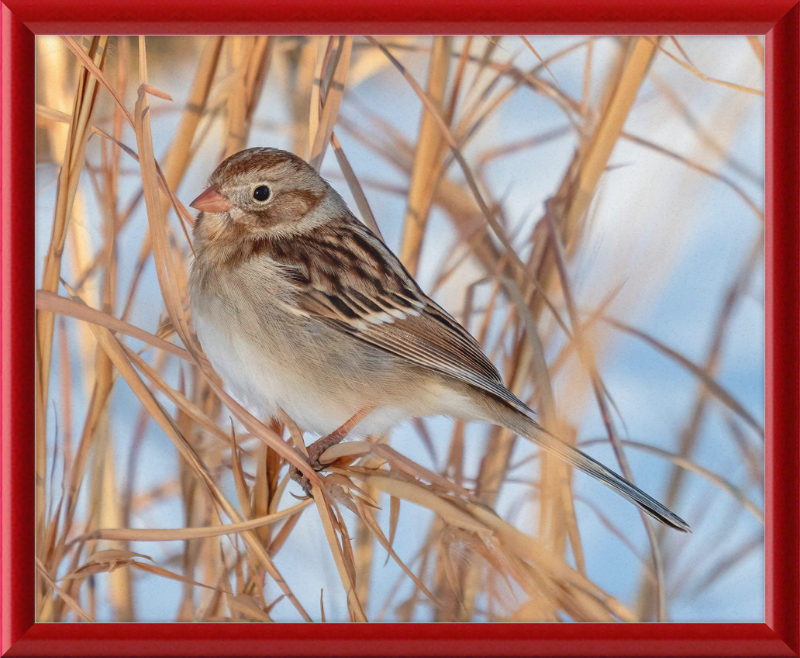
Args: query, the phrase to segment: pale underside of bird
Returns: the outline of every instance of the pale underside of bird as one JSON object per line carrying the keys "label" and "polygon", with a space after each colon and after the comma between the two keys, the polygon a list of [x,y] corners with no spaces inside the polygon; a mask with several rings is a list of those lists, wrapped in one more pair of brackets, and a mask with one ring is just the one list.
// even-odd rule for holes
{"label": "pale underside of bird", "polygon": [[200,211],[194,230],[195,261],[189,282],[194,329],[210,361],[234,395],[265,416],[287,415],[302,429],[325,437],[310,454],[313,464],[323,448],[342,438],[336,430],[346,425],[350,437],[384,434],[404,419],[441,415],[502,425],[606,484],[666,525],[686,532],[690,526],[666,507],[611,470],[543,429],[535,420],[534,412],[506,388],[499,374],[476,340],[449,314],[426,295],[384,243],[352,215],[342,198],[307,163],[290,153],[276,149],[260,148],[239,152],[221,163],[209,179],[209,186],[191,205]]}

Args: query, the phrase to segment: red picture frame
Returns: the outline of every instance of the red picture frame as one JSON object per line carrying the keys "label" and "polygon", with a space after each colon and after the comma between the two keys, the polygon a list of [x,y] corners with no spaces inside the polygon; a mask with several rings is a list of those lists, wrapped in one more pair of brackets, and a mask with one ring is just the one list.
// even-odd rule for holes
{"label": "red picture frame", "polygon": [[[247,0],[199,3],[194,0],[4,0],[0,16],[0,175],[2,182],[0,205],[0,421],[2,425],[0,500],[0,653],[4,656],[63,655],[89,656],[258,655],[387,655],[798,656],[800,647],[800,183],[800,5],[794,0],[570,0],[464,0],[405,0],[384,5],[375,0]],[[600,34],[766,34],[766,524],[766,623],[712,624],[328,624],[321,628],[303,624],[34,624],[34,299],[34,34],[178,34],[261,33],[480,34],[591,33]]]}

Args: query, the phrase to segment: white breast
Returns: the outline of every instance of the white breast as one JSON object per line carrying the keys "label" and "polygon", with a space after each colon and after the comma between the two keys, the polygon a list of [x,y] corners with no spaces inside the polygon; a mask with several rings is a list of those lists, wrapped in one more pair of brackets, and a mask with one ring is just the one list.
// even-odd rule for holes
{"label": "white breast", "polygon": [[380,407],[360,424],[354,436],[384,433],[399,421],[411,416],[404,404],[381,404],[380,386],[374,387],[376,373],[356,373],[352,369],[362,348],[347,341],[335,348],[326,342],[321,325],[312,325],[303,316],[290,312],[280,293],[264,295],[265,283],[271,276],[263,264],[257,273],[241,274],[216,285],[211,293],[208,288],[200,292],[195,276],[192,277],[191,302],[193,324],[202,347],[217,372],[232,395],[262,419],[276,416],[279,408],[288,414],[302,430],[324,435],[337,429],[363,407],[375,405]]}
{"label": "white breast", "polygon": [[344,336],[321,322],[298,313],[291,302],[291,289],[273,261],[260,258],[200,288],[195,270],[190,281],[192,318],[198,338],[211,363],[233,396],[263,419],[277,416],[280,407],[302,430],[322,435],[331,433],[366,406],[375,409],[356,428],[351,437],[383,434],[400,421],[416,416],[449,415],[470,419],[474,402],[434,380],[428,381],[409,376],[409,371],[399,372],[396,357]]}

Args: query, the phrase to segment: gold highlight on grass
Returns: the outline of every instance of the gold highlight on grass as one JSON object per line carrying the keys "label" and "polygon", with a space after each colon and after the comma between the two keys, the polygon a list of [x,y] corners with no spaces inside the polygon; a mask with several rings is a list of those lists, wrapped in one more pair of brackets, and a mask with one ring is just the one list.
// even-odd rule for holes
{"label": "gold highlight on grass", "polygon": [[[292,419],[258,419],[229,395],[194,336],[188,301],[192,216],[184,204],[222,158],[276,134],[353,199],[352,210],[383,239],[385,233],[409,271],[435,282],[426,288],[477,337],[513,392],[538,410],[540,424],[570,443],[611,446],[610,466],[632,480],[641,466],[627,457],[640,452],[666,469],[659,486],[641,485],[672,507],[683,506],[702,519],[703,509],[685,497],[690,477],[727,501],[730,520],[753,522],[763,531],[763,502],[754,492],[763,481],[764,421],[720,376],[724,344],[738,339],[731,317],[751,299],[763,257],[764,203],[749,185],[760,178],[744,164],[724,168],[733,135],[717,135],[711,113],[697,122],[694,152],[629,127],[644,104],[658,104],[687,124],[695,121],[681,87],[652,72],[662,59],[696,85],[709,85],[740,110],[763,100],[753,80],[723,82],[692,61],[680,40],[648,36],[579,39],[550,54],[538,37],[259,36],[37,38],[37,157],[55,168],[53,201],[37,210],[38,235],[48,234],[36,295],[36,582],[38,622],[138,621],[159,582],[180,583],[180,601],[170,621],[664,621],[695,575],[685,541],[644,520],[625,524],[573,490],[573,469],[551,456],[525,452],[508,430],[484,427],[483,441],[462,423],[415,422],[407,434],[415,444],[385,436],[341,443],[323,453],[319,473],[304,460],[306,439]],[[619,144],[630,144],[748,209],[753,231],[744,262],[734,263],[705,353],[650,334],[618,312],[616,298],[659,287],[644,272],[610,268],[602,285],[590,286],[597,207],[610,196],[625,196],[614,180]],[[665,416],[664,446],[654,437],[630,436],[605,373],[614,343],[636,341],[681,372],[697,388],[688,411]],[[711,409],[729,429],[718,439],[746,465],[741,473],[722,472],[696,455],[700,426]],[[597,578],[598,532],[623,554],[635,592],[624,599]],[[171,477],[143,485],[145,447],[167,438],[178,465]],[[707,568],[709,586],[761,545],[747,537]],[[657,246],[669,262],[647,263],[657,275],[677,266],[677,243],[692,226],[685,216]],[[523,157],[539,162],[550,196],[532,197],[540,181],[514,179],[514,162]],[[736,44],[763,73],[763,47],[757,37],[740,38]],[[311,482],[312,498],[297,502],[289,468],[298,468]],[[162,509],[181,510],[169,527],[145,527]],[[601,418],[603,438],[583,434],[583,415]],[[527,211],[508,199],[521,186],[532,196]],[[509,105],[521,113],[527,132],[512,131]],[[379,162],[400,179],[375,175],[369,162]],[[647,227],[630,230],[631,242],[647,243]],[[558,144],[568,144],[556,166],[549,159]],[[499,182],[494,172],[509,162],[511,174]],[[558,115],[536,116],[537,102]]]}

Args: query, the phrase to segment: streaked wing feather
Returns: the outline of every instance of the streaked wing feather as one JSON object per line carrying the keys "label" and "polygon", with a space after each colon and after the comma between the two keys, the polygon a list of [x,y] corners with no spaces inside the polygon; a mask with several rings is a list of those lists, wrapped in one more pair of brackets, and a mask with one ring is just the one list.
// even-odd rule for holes
{"label": "streaked wing feather", "polygon": [[464,334],[456,338],[451,335],[444,337],[440,328],[437,334],[432,336],[429,330],[437,330],[428,314],[393,321],[391,324],[370,325],[360,328],[339,320],[327,320],[339,329],[364,342],[384,350],[418,365],[452,377],[482,389],[529,413],[526,407],[506,389],[495,368],[481,352],[481,360],[476,359],[473,353],[474,346],[466,347],[475,340],[453,320],[454,325]]}
{"label": "streaked wing feather", "polygon": [[352,217],[323,227],[310,238],[294,238],[291,244],[276,244],[269,255],[287,268],[287,280],[296,285],[298,296],[296,303],[303,312],[313,315],[357,339],[416,364],[480,388],[523,410],[528,410],[504,385],[495,367],[484,354],[479,344],[452,316],[425,295],[399,261],[370,230]]}

